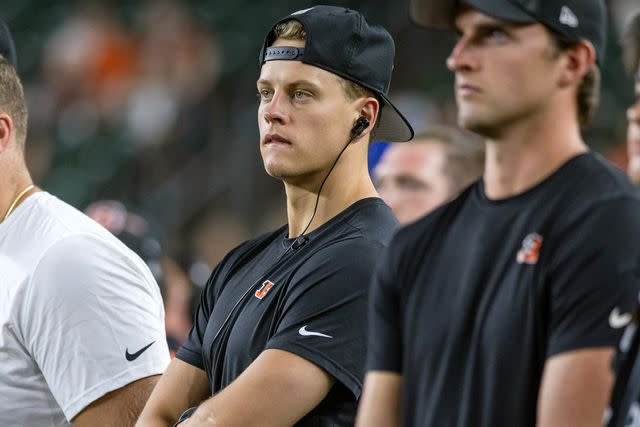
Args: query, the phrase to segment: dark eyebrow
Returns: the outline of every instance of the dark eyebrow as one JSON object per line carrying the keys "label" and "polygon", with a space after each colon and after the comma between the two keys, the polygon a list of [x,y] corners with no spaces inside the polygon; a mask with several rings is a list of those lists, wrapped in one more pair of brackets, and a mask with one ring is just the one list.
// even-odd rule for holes
{"label": "dark eyebrow", "polygon": [[[486,17],[481,21],[473,24],[472,29],[476,32],[485,32],[489,30],[498,29],[507,30],[511,30],[518,27],[524,27],[530,24],[517,24],[495,18]],[[457,23],[458,22],[454,22],[454,30],[457,36],[463,35],[463,31]]]}
{"label": "dark eyebrow", "polygon": [[[317,84],[305,79],[300,79],[295,81],[294,81],[287,84],[288,87],[293,87],[304,86],[308,87],[315,88],[318,86]],[[264,79],[260,79],[256,82],[258,86],[268,86],[272,84],[270,80]]]}

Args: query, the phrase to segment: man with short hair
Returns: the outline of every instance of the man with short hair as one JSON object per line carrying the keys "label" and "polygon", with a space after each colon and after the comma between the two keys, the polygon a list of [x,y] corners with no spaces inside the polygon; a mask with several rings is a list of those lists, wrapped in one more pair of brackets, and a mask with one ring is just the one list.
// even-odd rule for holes
{"label": "man with short hair", "polygon": [[24,159],[27,128],[27,109],[21,83],[15,68],[15,51],[11,37],[5,25],[0,23],[0,337],[0,425],[49,427],[74,426],[132,426],[159,377],[169,363],[169,357],[164,330],[164,313],[159,289],[146,264],[106,230],[74,208],[34,186]]}
{"label": "man with short hair", "polygon": [[359,12],[340,7],[318,6],[288,15],[273,26],[266,37],[260,57],[258,124],[260,133],[260,149],[266,173],[282,181],[286,192],[288,224],[270,233],[247,242],[232,250],[214,271],[205,288],[190,336],[159,382],[139,420],[138,426],[169,426],[179,419],[179,426],[353,426],[364,370],[367,293],[369,279],[380,252],[388,243],[398,224],[391,211],[378,197],[367,169],[367,151],[373,128],[381,139],[406,142],[414,135],[411,127],[386,97],[393,68],[394,42],[384,28],[369,24]]}
{"label": "man with short hair", "polygon": [[484,148],[482,140],[474,134],[453,127],[443,126],[434,126],[428,130],[415,136],[410,144],[395,144],[388,147],[373,171],[374,182],[381,197],[392,210],[400,223],[405,225],[418,219],[459,194],[465,188],[481,176],[484,163]]}
{"label": "man with short hair", "polygon": [[[622,338],[618,344],[617,354],[612,365],[617,378],[611,395],[610,404],[605,416],[607,427],[640,427],[640,331],[638,327],[640,322],[640,306],[636,306],[634,313],[627,314],[625,320],[629,323],[626,327]],[[622,40],[623,53],[627,73],[634,78],[635,103],[627,110],[628,127],[627,134],[627,145],[629,156],[628,175],[635,184],[640,183],[640,12],[627,23]]]}
{"label": "man with short hair", "polygon": [[606,14],[603,0],[463,0],[414,0],[414,18],[426,26],[453,27],[459,36],[446,64],[454,73],[459,125],[486,137],[485,170],[482,179],[454,200],[397,233],[375,277],[371,292],[368,369],[358,422],[360,426],[444,426],[455,427],[600,426],[612,383],[609,362],[639,288],[640,252],[640,199],[625,175],[588,150],[579,131],[587,124],[597,97],[598,64],[603,60]]}

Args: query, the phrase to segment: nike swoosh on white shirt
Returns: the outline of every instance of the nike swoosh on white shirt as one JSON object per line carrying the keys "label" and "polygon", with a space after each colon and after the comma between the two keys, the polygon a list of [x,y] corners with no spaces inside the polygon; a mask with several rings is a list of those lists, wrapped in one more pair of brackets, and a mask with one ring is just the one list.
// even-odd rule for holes
{"label": "nike swoosh on white shirt", "polygon": [[609,323],[612,328],[617,329],[627,326],[631,322],[632,318],[631,314],[627,313],[621,314],[619,308],[616,306],[610,314],[609,319]]}
{"label": "nike swoosh on white shirt", "polygon": [[328,338],[333,338],[333,337],[322,333],[309,331],[307,329],[307,324],[299,329],[299,334],[303,336],[316,336]]}

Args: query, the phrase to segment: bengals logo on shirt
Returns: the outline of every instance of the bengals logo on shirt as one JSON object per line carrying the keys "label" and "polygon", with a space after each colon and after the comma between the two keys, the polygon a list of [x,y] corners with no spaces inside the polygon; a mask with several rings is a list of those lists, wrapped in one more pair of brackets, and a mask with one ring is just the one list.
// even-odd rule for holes
{"label": "bengals logo on shirt", "polygon": [[269,280],[265,280],[262,284],[262,285],[255,293],[255,297],[256,297],[261,300],[267,295],[270,290],[274,285],[274,283]]}
{"label": "bengals logo on shirt", "polygon": [[520,264],[527,264],[534,265],[538,262],[539,256],[540,251],[543,240],[542,236],[536,233],[531,233],[527,235],[523,241],[522,247],[517,254],[517,262]]}

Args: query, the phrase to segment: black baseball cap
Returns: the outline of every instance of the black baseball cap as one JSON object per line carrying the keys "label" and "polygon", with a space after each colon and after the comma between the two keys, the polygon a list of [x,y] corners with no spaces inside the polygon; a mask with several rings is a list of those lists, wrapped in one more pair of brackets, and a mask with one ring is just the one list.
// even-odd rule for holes
{"label": "black baseball cap", "polygon": [[[258,59],[261,66],[267,61],[278,60],[295,60],[321,68],[360,85],[374,92],[382,102],[378,125],[375,132],[377,140],[405,142],[413,138],[414,132],[407,120],[390,101],[387,97],[394,65],[395,45],[391,35],[381,26],[369,24],[359,12],[347,8],[321,5],[295,12],[281,19],[273,25],[266,37]],[[296,20],[302,24],[307,35],[304,48],[282,46],[270,47],[276,38],[274,31],[275,25],[291,19]]]}
{"label": "black baseball cap", "polygon": [[17,68],[17,57],[15,45],[9,30],[6,24],[2,21],[0,21],[0,54],[15,68]]}
{"label": "black baseball cap", "polygon": [[583,39],[591,42],[595,48],[598,62],[602,63],[606,40],[606,30],[607,14],[605,5],[603,0],[456,0],[411,0],[410,12],[412,21],[421,26],[438,29],[452,29],[454,21],[456,9],[459,4],[464,4],[489,16],[511,22],[525,24],[539,23],[544,25],[568,40],[577,42]]}

